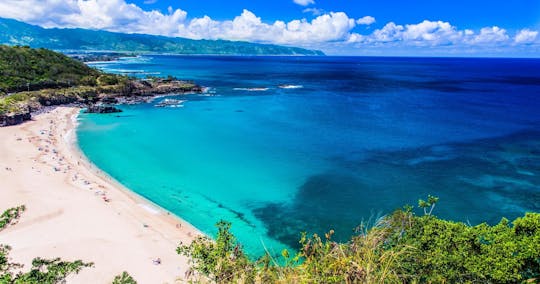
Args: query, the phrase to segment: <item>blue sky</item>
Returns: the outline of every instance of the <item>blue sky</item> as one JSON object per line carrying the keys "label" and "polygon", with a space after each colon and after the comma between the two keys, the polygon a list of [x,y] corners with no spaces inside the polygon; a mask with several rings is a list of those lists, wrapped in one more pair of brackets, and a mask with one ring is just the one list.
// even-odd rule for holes
{"label": "blue sky", "polygon": [[399,55],[422,56],[485,56],[540,57],[540,0],[505,1],[465,0],[442,1],[414,0],[406,1],[324,0],[223,1],[217,0],[19,0],[1,0],[0,5],[0,17],[12,18],[47,27],[77,27],[131,33],[142,33],[184,37],[196,39],[227,39],[298,46],[322,50],[329,54],[344,55]]}
{"label": "blue sky", "polygon": [[147,9],[158,9],[166,13],[168,7],[179,8],[187,11],[191,17],[200,17],[207,15],[217,20],[224,20],[231,19],[240,14],[244,8],[249,10],[258,16],[268,21],[282,20],[287,21],[304,17],[311,18],[309,14],[301,12],[306,8],[316,8],[328,11],[344,11],[351,17],[359,18],[368,15],[376,17],[379,27],[390,21],[403,24],[420,22],[424,20],[441,20],[450,22],[454,25],[470,28],[479,28],[496,25],[510,29],[520,29],[524,27],[538,27],[540,23],[540,1],[536,0],[503,1],[465,0],[440,1],[430,0],[385,1],[381,0],[317,0],[315,4],[304,6],[296,4],[291,0],[283,0],[263,1],[259,0],[245,1],[227,1],[225,5],[223,0],[159,0],[152,4],[145,4],[153,1],[143,0],[131,1]]}

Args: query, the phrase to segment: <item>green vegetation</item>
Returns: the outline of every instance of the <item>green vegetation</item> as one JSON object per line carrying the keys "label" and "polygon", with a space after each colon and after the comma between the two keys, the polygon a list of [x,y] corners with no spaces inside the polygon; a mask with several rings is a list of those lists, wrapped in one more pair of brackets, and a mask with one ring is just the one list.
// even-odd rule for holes
{"label": "green vegetation", "polygon": [[125,271],[120,275],[117,275],[114,279],[112,283],[113,284],[137,284],[137,283],[134,278]]}
{"label": "green vegetation", "polygon": [[22,213],[26,209],[24,205],[23,206],[15,207],[16,208],[11,208],[3,212],[0,216],[0,231],[9,226],[14,224],[20,217]]}
{"label": "green vegetation", "polygon": [[473,283],[515,283],[531,279],[540,279],[540,214],[527,213],[524,217],[518,218],[511,223],[503,218],[499,224],[491,226],[484,223],[476,226],[469,226],[463,223],[442,220],[429,215],[417,217],[406,211],[396,211],[389,219],[388,251],[405,246],[413,248],[410,252],[402,255],[398,258],[399,266],[395,269],[404,280],[428,283],[439,283],[443,282],[452,283],[464,282]]}
{"label": "green vegetation", "polygon": [[[85,263],[80,260],[69,262],[57,258],[50,260],[39,258],[35,258],[32,262],[32,266],[30,270],[26,272],[21,271],[22,265],[10,261],[9,255],[10,247],[5,245],[0,245],[0,284],[46,284],[61,283],[65,281],[66,277],[72,274],[80,272],[83,268],[93,266],[93,263]],[[25,209],[24,205],[19,207],[8,209],[0,216],[0,231],[11,225],[15,224]]]}
{"label": "green vegetation", "polygon": [[14,46],[16,47],[0,46],[0,91],[5,93],[19,91],[37,90],[47,88],[51,88],[66,87],[78,85],[90,85],[100,74],[100,72],[87,66],[83,63],[79,62],[59,53],[44,49],[32,49],[28,47]]}
{"label": "green vegetation", "polygon": [[180,81],[175,78],[149,78],[143,81],[119,75],[106,73],[93,69],[78,61],[59,53],[44,49],[35,49],[17,46],[13,47],[0,45],[0,119],[4,114],[13,115],[27,113],[32,110],[37,110],[44,106],[77,103],[91,104],[97,102],[102,98],[120,96],[150,96],[154,94],[176,93],[197,91],[201,91],[200,87],[191,82]]}
{"label": "green vegetation", "polygon": [[230,223],[218,222],[218,233],[215,242],[206,237],[200,237],[188,245],[179,245],[177,252],[189,257],[192,265],[189,276],[192,281],[213,281],[219,283],[526,283],[537,283],[540,279],[540,213],[529,213],[511,223],[505,219],[493,226],[486,224],[471,226],[458,222],[443,220],[431,215],[438,198],[429,196],[427,201],[419,200],[419,207],[426,209],[423,216],[416,216],[409,205],[383,218],[373,227],[361,230],[346,243],[338,243],[332,240],[332,230],[322,238],[315,234],[309,237],[304,233],[300,240],[300,250],[294,255],[284,249],[281,260],[276,260],[268,254],[255,261],[250,260],[230,232]]}
{"label": "green vegetation", "polygon": [[43,105],[53,105],[83,101],[91,101],[97,97],[99,93],[117,92],[121,93],[130,80],[126,77],[112,74],[106,74],[91,68],[80,62],[59,53],[44,49],[35,49],[17,46],[13,47],[0,45],[0,114],[11,113],[21,113],[26,112],[30,109],[38,109]]}
{"label": "green vegetation", "polygon": [[323,52],[293,47],[222,40],[193,40],[189,39],[137,34],[125,34],[102,31],[95,31],[83,29],[46,29],[14,20],[0,18],[0,43],[12,45],[32,45],[30,46],[59,50],[101,50],[126,52],[184,54],[242,55],[324,55]]}
{"label": "green vegetation", "polygon": [[[79,260],[72,262],[63,261],[58,258],[52,260],[48,260],[40,258],[35,258],[32,262],[32,267],[30,271],[24,273],[20,272],[15,275],[12,272],[8,271],[1,275],[0,281],[5,281],[1,283],[12,283],[16,284],[20,283],[29,284],[44,284],[61,283],[71,274],[80,272],[84,268],[93,266],[93,263],[85,263]],[[4,271],[0,271],[0,273],[4,273]]]}

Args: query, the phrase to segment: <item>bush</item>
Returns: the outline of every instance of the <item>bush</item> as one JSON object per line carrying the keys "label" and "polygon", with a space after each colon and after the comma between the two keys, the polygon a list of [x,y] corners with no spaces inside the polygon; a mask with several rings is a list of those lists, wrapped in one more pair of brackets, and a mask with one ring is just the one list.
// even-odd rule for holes
{"label": "bush", "polygon": [[106,86],[115,85],[119,83],[119,80],[117,75],[111,74],[103,74],[97,78],[97,84],[100,86]]}
{"label": "bush", "polygon": [[94,76],[84,76],[79,80],[79,84],[81,85],[90,86],[96,86],[97,84],[97,78]]}
{"label": "bush", "polygon": [[[405,245],[415,248],[408,253],[402,255],[397,259],[402,265],[398,267],[397,271],[405,280],[432,283],[446,282],[450,283],[463,282],[486,283],[514,283],[533,278],[540,277],[540,229],[538,229],[540,214],[529,213],[524,217],[516,219],[512,227],[507,219],[502,219],[499,224],[492,226],[485,223],[472,227],[460,222],[446,221],[429,215],[418,217],[409,212],[397,211],[388,218],[390,227],[394,232],[393,237],[389,238],[389,243],[394,244],[389,249]],[[402,225],[405,218],[411,221],[404,226]],[[521,224],[527,224],[524,231]]]}
{"label": "bush", "polygon": [[117,275],[114,279],[112,283],[113,284],[137,284],[137,283],[131,275],[129,275],[125,270],[121,275]]}
{"label": "bush", "polygon": [[241,246],[236,242],[236,238],[230,233],[231,224],[223,221],[217,223],[218,231],[215,243],[206,236],[199,237],[188,246],[178,246],[177,253],[190,256],[190,261],[193,265],[191,270],[188,275],[194,274],[197,270],[207,277],[218,283],[231,282],[236,282],[242,279],[253,279],[254,263],[250,262],[247,256],[243,251]]}
{"label": "bush", "polygon": [[268,282],[289,283],[502,283],[537,282],[540,278],[540,213],[527,213],[524,217],[518,218],[511,223],[503,218],[499,224],[492,226],[484,223],[476,226],[470,226],[460,222],[442,220],[432,215],[433,209],[439,198],[430,196],[427,201],[420,200],[419,207],[424,209],[425,214],[417,217],[412,211],[412,206],[405,207],[383,218],[374,226],[361,232],[346,243],[339,243],[332,241],[332,230],[322,238],[315,234],[309,237],[304,233],[301,239],[299,251],[292,256],[287,250],[283,251],[281,261],[276,261],[268,254],[255,261],[250,260],[244,253],[229,230],[231,224],[223,222],[218,223],[219,231],[215,242],[205,237],[200,237],[188,246],[181,244],[176,251],[191,258],[192,270],[188,276],[192,279],[209,279],[219,283],[264,283]]}
{"label": "bush", "polygon": [[24,205],[22,205],[22,206],[11,208],[3,212],[0,216],[0,231],[6,228],[7,226],[12,225],[19,219],[21,215],[26,209]]}

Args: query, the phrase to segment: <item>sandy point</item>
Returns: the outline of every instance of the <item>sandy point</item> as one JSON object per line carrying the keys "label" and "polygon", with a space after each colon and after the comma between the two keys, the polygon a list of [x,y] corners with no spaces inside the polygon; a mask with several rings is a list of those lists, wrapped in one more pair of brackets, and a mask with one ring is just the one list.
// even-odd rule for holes
{"label": "sandy point", "polygon": [[[67,260],[81,260],[94,263],[94,267],[85,269],[80,273],[69,278],[67,283],[111,283],[114,277],[126,270],[140,283],[174,283],[184,275],[188,267],[187,259],[176,254],[175,249],[180,242],[187,243],[201,233],[188,223],[169,214],[165,211],[121,186],[90,163],[79,150],[76,144],[76,119],[79,109],[72,107],[59,107],[35,116],[32,121],[16,126],[0,128],[0,210],[25,204],[27,209],[18,224],[0,232],[0,243],[12,246],[11,258],[29,268],[32,259],[37,256],[49,258],[60,257]],[[161,265],[152,261],[159,258]]]}

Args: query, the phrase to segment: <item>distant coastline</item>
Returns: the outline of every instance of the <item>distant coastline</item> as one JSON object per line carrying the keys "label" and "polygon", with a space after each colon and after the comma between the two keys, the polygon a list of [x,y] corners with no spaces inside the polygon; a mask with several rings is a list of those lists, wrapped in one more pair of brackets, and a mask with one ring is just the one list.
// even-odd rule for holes
{"label": "distant coastline", "polygon": [[[213,40],[194,40],[185,38],[160,36],[144,34],[126,34],[113,32],[82,29],[62,29],[56,28],[48,29],[11,19],[0,18],[0,44],[19,45],[29,45],[35,48],[43,48],[66,51],[73,50],[96,50],[112,52],[150,53],[194,55],[200,54],[227,55],[325,55],[322,51],[289,46],[285,46],[273,44],[264,44],[241,41]],[[23,30],[26,32],[10,32]]]}

